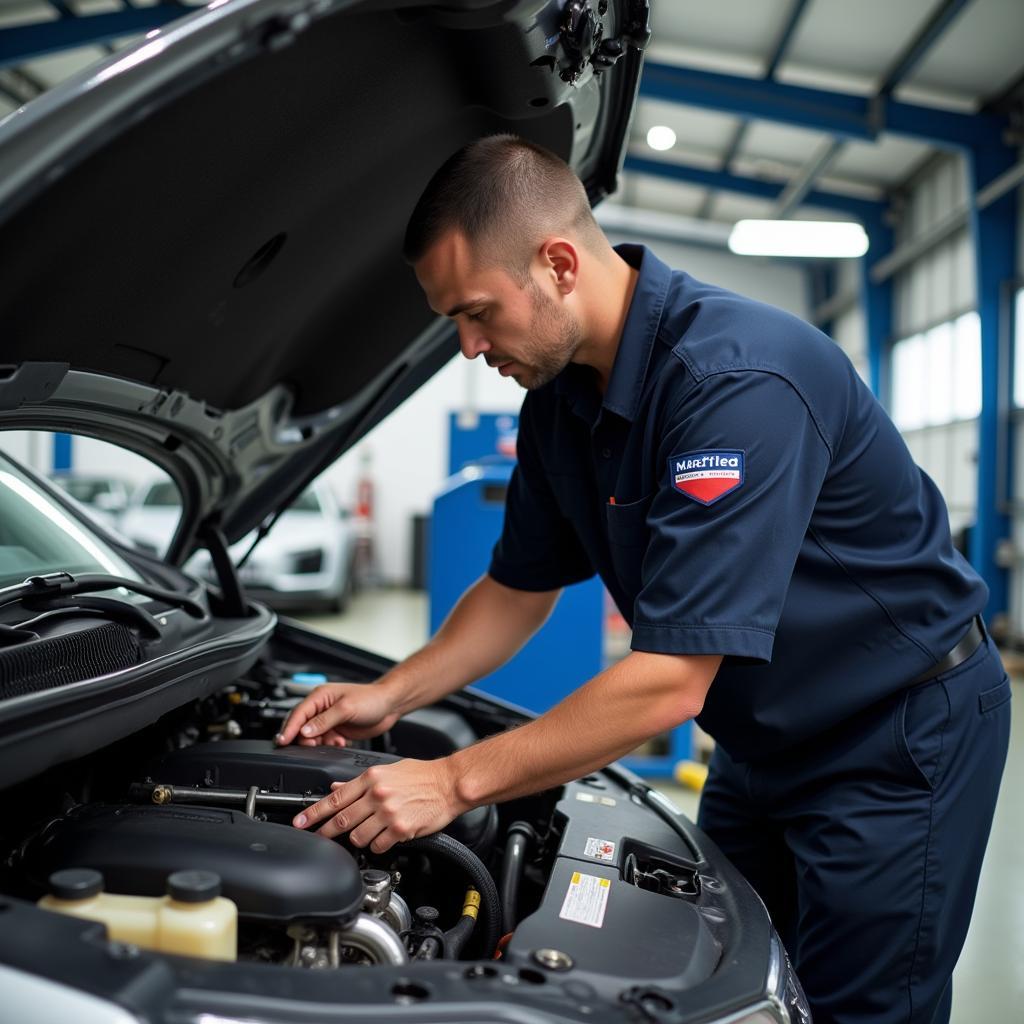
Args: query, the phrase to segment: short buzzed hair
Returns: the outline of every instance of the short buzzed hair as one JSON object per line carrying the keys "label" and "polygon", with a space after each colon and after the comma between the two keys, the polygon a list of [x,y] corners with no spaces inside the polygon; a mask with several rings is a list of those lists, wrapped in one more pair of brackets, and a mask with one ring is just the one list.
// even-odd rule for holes
{"label": "short buzzed hair", "polygon": [[501,266],[522,285],[526,285],[536,246],[548,235],[571,230],[588,243],[601,235],[581,181],[564,161],[546,148],[511,134],[497,134],[477,140],[456,151],[434,174],[417,203],[408,224],[402,252],[406,261],[415,265],[446,232],[456,228],[467,238],[482,262]]}

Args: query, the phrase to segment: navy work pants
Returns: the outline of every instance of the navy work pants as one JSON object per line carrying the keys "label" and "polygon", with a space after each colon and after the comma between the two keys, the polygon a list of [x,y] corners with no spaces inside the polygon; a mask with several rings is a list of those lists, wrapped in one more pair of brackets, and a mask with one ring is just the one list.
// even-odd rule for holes
{"label": "navy work pants", "polygon": [[1010,684],[992,641],[986,637],[971,657],[950,672],[898,694],[785,756],[754,763],[736,763],[719,747],[714,753],[697,823],[719,845],[762,897],[783,939],[812,1006],[815,1024],[940,1024],[949,1020],[952,972],[967,933],[1009,739]]}

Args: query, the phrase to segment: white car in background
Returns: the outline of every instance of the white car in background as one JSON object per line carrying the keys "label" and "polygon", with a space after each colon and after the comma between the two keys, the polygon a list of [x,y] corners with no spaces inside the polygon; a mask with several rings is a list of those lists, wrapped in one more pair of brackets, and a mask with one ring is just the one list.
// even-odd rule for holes
{"label": "white car in background", "polygon": [[[352,568],[356,537],[347,513],[339,504],[327,482],[315,481],[287,508],[240,569],[239,576],[249,595],[279,609],[327,608],[337,612],[343,611],[352,593],[354,582]],[[181,514],[181,499],[176,485],[168,479],[152,480],[138,488],[121,522],[120,531],[141,549],[160,556],[166,551]],[[204,551],[196,554],[188,563],[185,570],[208,580],[217,579],[208,554]],[[228,549],[233,563],[238,565],[257,538],[253,530]]]}
{"label": "white car in background", "polygon": [[63,472],[53,475],[52,481],[86,508],[87,512],[102,525],[109,529],[118,530],[120,518],[128,506],[132,489],[130,482],[119,477],[96,474],[85,474],[74,472]]}
{"label": "white car in background", "polygon": [[[314,481],[284,512],[239,570],[239,576],[249,596],[280,610],[324,608],[337,612],[344,611],[354,588],[353,566],[356,535],[347,511],[341,507],[329,485],[322,481]],[[186,570],[211,581],[217,580],[207,552],[200,552],[186,564]],[[252,531],[230,547],[229,551],[233,564],[238,565],[256,539],[256,531]]]}

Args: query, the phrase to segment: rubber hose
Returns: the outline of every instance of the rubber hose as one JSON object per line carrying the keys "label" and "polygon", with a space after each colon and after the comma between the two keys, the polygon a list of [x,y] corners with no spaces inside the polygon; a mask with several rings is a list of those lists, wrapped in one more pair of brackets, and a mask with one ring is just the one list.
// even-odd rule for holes
{"label": "rubber hose", "polygon": [[481,918],[478,944],[483,950],[483,955],[488,957],[492,955],[500,937],[501,913],[498,892],[493,879],[479,858],[465,846],[444,833],[437,833],[401,844],[403,849],[433,853],[444,857],[464,871],[481,896]]}
{"label": "rubber hose", "polygon": [[518,903],[519,886],[525,867],[525,856],[529,841],[537,836],[531,825],[517,820],[509,828],[501,875],[501,900],[503,921],[502,934],[508,934],[514,931],[518,922],[516,914]]}
{"label": "rubber hose", "polygon": [[463,948],[473,933],[476,923],[476,919],[470,916],[463,916],[452,928],[445,932],[446,945],[449,956],[453,959],[459,959]]}

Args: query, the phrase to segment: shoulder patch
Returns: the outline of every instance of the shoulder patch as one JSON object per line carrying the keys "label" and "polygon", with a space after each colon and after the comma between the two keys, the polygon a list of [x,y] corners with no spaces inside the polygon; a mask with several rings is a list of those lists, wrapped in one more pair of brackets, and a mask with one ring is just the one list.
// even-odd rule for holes
{"label": "shoulder patch", "polygon": [[687,452],[669,457],[669,482],[676,491],[708,507],[743,484],[745,473],[745,453],[741,450],[714,449]]}

